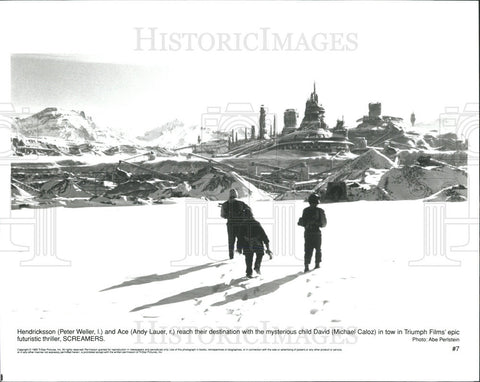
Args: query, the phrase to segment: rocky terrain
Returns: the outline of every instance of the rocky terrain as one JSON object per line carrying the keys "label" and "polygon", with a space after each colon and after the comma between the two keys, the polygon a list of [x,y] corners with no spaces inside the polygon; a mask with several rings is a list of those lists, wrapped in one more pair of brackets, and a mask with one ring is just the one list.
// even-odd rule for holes
{"label": "rocky terrain", "polygon": [[[369,138],[382,137],[363,148],[356,148],[353,153],[343,151],[331,153],[302,150],[270,150],[272,140],[253,140],[233,146],[227,155],[211,158],[213,154],[181,154],[170,149],[186,145],[194,153],[204,146],[189,147],[199,141],[197,126],[186,127],[181,121],[175,120],[147,132],[133,141],[107,128],[100,127],[82,111],[68,111],[55,108],[48,108],[32,116],[14,121],[12,132],[12,144],[14,151],[23,160],[12,164],[11,196],[13,208],[62,206],[71,207],[116,205],[155,204],[171,202],[177,198],[192,197],[215,201],[226,200],[230,188],[237,188],[241,198],[252,200],[303,200],[310,192],[318,192],[323,203],[364,200],[407,200],[414,199],[460,201],[465,200],[467,193],[467,143],[460,140],[454,132],[445,132],[441,134],[431,127],[407,130],[401,120],[391,117],[364,117],[358,127],[348,130],[354,139],[360,133]],[[202,133],[204,139],[214,143],[221,133],[206,129]]]}

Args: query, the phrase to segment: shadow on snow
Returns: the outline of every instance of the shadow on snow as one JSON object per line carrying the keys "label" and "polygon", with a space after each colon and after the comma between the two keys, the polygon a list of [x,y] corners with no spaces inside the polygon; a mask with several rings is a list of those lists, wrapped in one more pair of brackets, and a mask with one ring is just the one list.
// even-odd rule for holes
{"label": "shadow on snow", "polygon": [[273,280],[269,282],[253,287],[238,292],[231,295],[226,296],[224,301],[219,301],[211,305],[213,306],[219,306],[239,300],[243,300],[243,301],[260,297],[277,291],[279,287],[291,281],[304,274],[303,271],[295,274],[286,276],[282,278]]}
{"label": "shadow on snow", "polygon": [[111,287],[99,291],[101,292],[124,287],[139,285],[155,282],[165,281],[175,279],[192,272],[198,271],[209,268],[214,267],[219,267],[227,263],[209,263],[177,271],[161,275],[154,274],[145,276],[138,277],[133,279]]}
{"label": "shadow on snow", "polygon": [[[176,295],[165,298],[154,303],[145,305],[132,309],[131,312],[135,312],[153,307],[158,306],[182,302],[208,296],[214,294],[224,292],[234,287],[239,286],[245,288],[242,282],[246,282],[246,278],[233,279],[229,284],[224,283],[208,286],[204,286],[180,293]],[[214,303],[212,306],[220,306],[238,300],[246,300],[260,297],[274,292],[279,289],[279,287],[295,279],[304,273],[300,272],[295,274],[271,281],[260,285],[243,290],[228,296],[226,296],[225,300]]]}
{"label": "shadow on snow", "polygon": [[133,309],[131,312],[147,309],[152,307],[182,302],[194,299],[199,298],[205,297],[213,294],[222,292],[226,291],[231,288],[236,286],[240,286],[240,283],[246,279],[240,278],[232,280],[229,284],[223,283],[215,284],[217,285],[199,287],[191,290],[180,293],[176,295],[165,298],[154,303],[141,306]]}

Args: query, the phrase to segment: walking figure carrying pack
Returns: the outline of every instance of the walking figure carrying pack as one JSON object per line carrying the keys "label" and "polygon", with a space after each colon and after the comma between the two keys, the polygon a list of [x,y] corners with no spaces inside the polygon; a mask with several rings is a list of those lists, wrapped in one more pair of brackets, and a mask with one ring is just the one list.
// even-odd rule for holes
{"label": "walking figure carrying pack", "polygon": [[237,252],[241,253],[241,249],[239,244],[238,233],[246,210],[251,214],[251,210],[249,206],[245,203],[237,199],[238,197],[238,193],[236,189],[231,189],[229,193],[229,199],[221,205],[221,217],[227,220],[228,246],[229,254],[229,258],[233,259],[234,255],[235,243],[237,240]]}
{"label": "walking figure carrying pack", "polygon": [[326,227],[327,222],[325,213],[322,208],[317,207],[319,203],[319,197],[315,194],[311,194],[308,199],[310,206],[304,209],[302,215],[297,224],[305,228],[304,238],[305,238],[304,272],[308,272],[314,250],[315,248],[315,269],[320,268],[320,264],[322,260],[321,243],[322,245],[322,236],[320,228]]}
{"label": "walking figure carrying pack", "polygon": [[[264,254],[264,244],[266,248],[266,252],[272,260],[272,253],[269,246],[269,240],[263,228],[259,222],[253,218],[251,210],[244,210],[244,219],[238,232],[240,245],[243,251],[245,257],[246,267],[246,275],[248,278],[252,278],[253,269],[259,276],[261,273],[261,265]],[[256,255],[255,261],[253,265],[253,258],[254,254]]]}

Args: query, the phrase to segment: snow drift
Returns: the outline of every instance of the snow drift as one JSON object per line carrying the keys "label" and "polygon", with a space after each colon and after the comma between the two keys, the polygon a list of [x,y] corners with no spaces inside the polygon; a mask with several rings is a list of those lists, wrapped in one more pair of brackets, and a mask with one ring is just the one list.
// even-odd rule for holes
{"label": "snow drift", "polygon": [[332,172],[327,178],[322,181],[315,187],[315,191],[325,190],[329,182],[339,182],[349,180],[357,180],[361,182],[365,182],[370,169],[385,170],[395,167],[395,164],[387,157],[374,149],[370,149],[355,159],[345,164],[338,169]]}
{"label": "snow drift", "polygon": [[445,188],[455,185],[463,185],[467,184],[467,173],[463,170],[449,166],[436,166],[422,167],[418,165],[404,166],[401,168],[393,168],[383,175],[379,182],[378,186],[384,189],[393,199],[398,200],[421,199],[429,196]]}
{"label": "snow drift", "polygon": [[192,183],[192,189],[190,192],[190,196],[197,197],[205,197],[210,200],[227,200],[229,197],[229,191],[233,188],[237,189],[239,198],[245,198],[247,197],[254,200],[270,200],[273,198],[267,193],[259,189],[239,175],[235,172],[225,172],[215,168],[211,168],[203,172],[202,176],[196,181]]}
{"label": "snow drift", "polygon": [[358,201],[362,200],[373,201],[378,201],[393,200],[384,189],[375,185],[371,184],[359,184],[355,182],[353,183],[347,184],[347,197],[348,201]]}
{"label": "snow drift", "polygon": [[456,185],[449,187],[445,188],[423,200],[426,202],[449,202],[466,201],[468,196],[467,189],[464,185]]}
{"label": "snow drift", "polygon": [[307,200],[308,196],[312,193],[312,191],[306,190],[294,190],[290,191],[287,191],[281,194],[277,197],[274,199],[279,201],[284,200]]}

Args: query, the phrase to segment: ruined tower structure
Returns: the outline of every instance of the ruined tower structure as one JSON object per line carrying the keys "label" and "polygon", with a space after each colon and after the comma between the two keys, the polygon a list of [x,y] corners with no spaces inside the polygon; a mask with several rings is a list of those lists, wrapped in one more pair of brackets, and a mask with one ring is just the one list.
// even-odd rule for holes
{"label": "ruined tower structure", "polygon": [[327,129],[328,127],[324,121],[325,110],[322,105],[318,103],[318,96],[316,92],[316,85],[314,81],[314,87],[309,99],[306,102],[304,117],[302,121],[299,129],[302,130],[308,129],[309,130]]}
{"label": "ruined tower structure", "polygon": [[372,102],[374,103],[369,103],[369,114],[368,116],[371,121],[379,120],[381,116],[381,103],[377,102]]}
{"label": "ruined tower structure", "polygon": [[273,128],[273,133],[272,137],[275,137],[277,135],[276,130],[277,132],[276,125],[276,115],[274,115]]}
{"label": "ruined tower structure", "polygon": [[297,127],[297,122],[298,114],[296,110],[294,109],[286,109],[284,113],[284,127],[282,131],[282,135],[288,134],[295,131]]}
{"label": "ruined tower structure", "polygon": [[258,139],[261,140],[265,139],[266,127],[266,120],[265,122],[266,116],[266,112],[263,104],[260,108],[259,127],[259,135]]}

